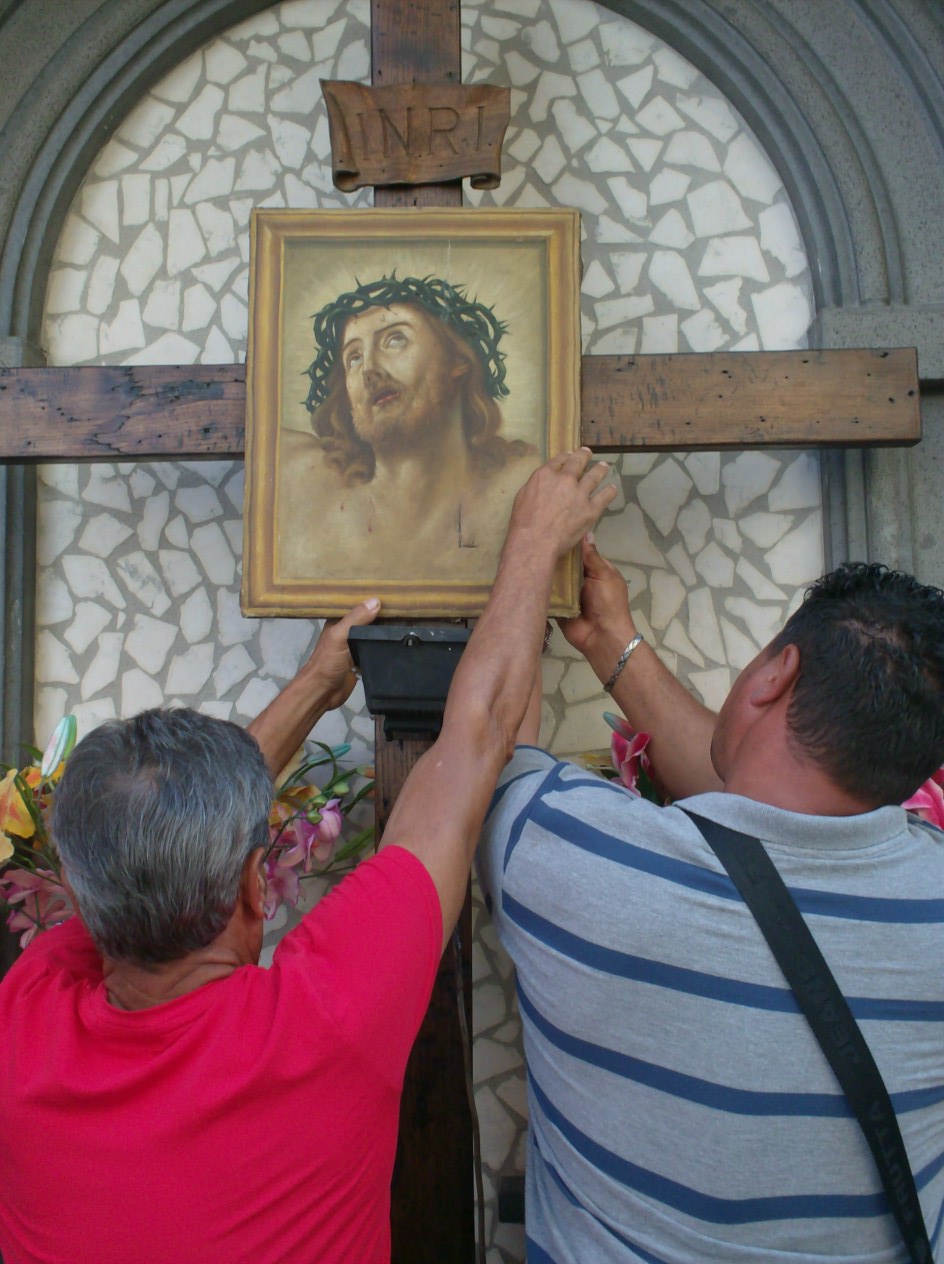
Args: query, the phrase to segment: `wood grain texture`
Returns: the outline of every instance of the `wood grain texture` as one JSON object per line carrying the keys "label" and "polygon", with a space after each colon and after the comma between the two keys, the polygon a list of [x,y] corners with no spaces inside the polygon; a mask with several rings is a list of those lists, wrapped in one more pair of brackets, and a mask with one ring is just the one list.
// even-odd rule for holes
{"label": "wood grain texture", "polygon": [[[582,442],[599,451],[734,449],[758,447],[912,445],[921,437],[916,351],[907,348],[891,350],[847,350],[632,356],[584,356],[581,364]],[[245,437],[245,368],[220,366],[0,369],[0,460],[82,461],[155,458],[242,457]]]}
{"label": "wood grain texture", "polygon": [[[466,1091],[466,1055],[471,1066],[471,902],[467,895],[459,926],[464,948],[457,968],[453,944],[443,954],[430,1005],[409,1062],[401,1105],[401,1120],[391,1204],[392,1264],[471,1264],[475,1256],[472,1126]],[[459,0],[371,0],[372,83],[375,87],[407,83],[461,83]],[[375,758],[378,788],[375,811],[379,835],[407,774],[428,744],[419,742],[387,741],[379,721],[375,727]],[[458,181],[374,188],[374,206],[462,206],[462,184]]]}
{"label": "wood grain texture", "polygon": [[151,458],[242,457],[245,444],[246,377],[244,365],[224,366],[155,366],[0,369],[0,455],[3,459],[84,461]]}
{"label": "wood grain texture", "polygon": [[921,435],[917,357],[914,348],[888,350],[825,350],[632,356],[584,356],[582,362],[582,435],[584,443],[598,451],[746,448],[762,446],[864,446],[882,444],[915,444]]}
{"label": "wood grain texture", "polygon": [[[392,1264],[468,1264],[474,1257],[474,1242],[471,1115],[466,1090],[465,1046],[470,1060],[471,1051],[459,1020],[460,979],[467,1030],[471,1030],[471,901],[467,897],[459,925],[460,952],[453,941],[442,956],[429,1007],[408,1064],[401,1106],[400,1129],[392,1191]],[[387,740],[380,719],[375,721],[375,819],[379,838],[410,770],[431,743],[424,740]]]}

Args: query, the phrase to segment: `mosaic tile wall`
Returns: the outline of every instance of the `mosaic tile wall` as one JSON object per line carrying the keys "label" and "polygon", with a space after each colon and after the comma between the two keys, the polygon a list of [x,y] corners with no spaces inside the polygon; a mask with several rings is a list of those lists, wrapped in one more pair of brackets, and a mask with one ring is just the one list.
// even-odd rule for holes
{"label": "mosaic tile wall", "polygon": [[[702,74],[641,28],[586,0],[465,0],[462,13],[464,79],[511,85],[512,109],[502,186],[492,194],[466,193],[469,204],[576,206],[583,219],[583,341],[589,354],[801,348],[812,313],[807,262],[782,185],[741,119]],[[100,153],[75,201],[58,244],[47,293],[44,340],[50,364],[227,363],[244,358],[248,312],[248,220],[252,206],[343,207],[370,205],[370,194],[340,195],[331,184],[327,125],[318,79],[369,79],[368,0],[288,0],[232,30],[183,62],[144,99]],[[238,607],[243,476],[240,462],[48,466],[41,470],[36,711],[37,738],[42,742],[64,710],[76,713],[82,733],[101,720],[163,702],[184,703],[244,723],[294,674],[318,629],[309,621],[244,619]],[[698,695],[713,707],[823,565],[818,459],[812,453],[625,455],[613,461],[621,496],[597,533],[600,547],[627,575],[640,628]],[[523,1259],[522,1230],[494,1221],[494,1187],[503,1170],[521,1170],[526,1102],[511,972],[477,900],[474,954],[476,1098],[483,1129],[489,1264]],[[605,700],[593,675],[556,632],[545,668],[544,741],[562,754],[606,745]],[[314,735],[329,742],[352,740],[354,760],[368,760],[373,729],[359,688],[346,708],[322,721]]]}

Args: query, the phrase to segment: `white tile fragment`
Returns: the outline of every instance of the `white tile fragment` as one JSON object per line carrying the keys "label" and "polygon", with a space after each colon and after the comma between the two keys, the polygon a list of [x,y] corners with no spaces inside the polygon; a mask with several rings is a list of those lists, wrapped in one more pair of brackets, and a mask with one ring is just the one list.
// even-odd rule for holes
{"label": "white tile fragment", "polygon": [[692,177],[675,169],[665,167],[651,180],[649,188],[649,200],[651,205],[656,206],[678,201],[684,196],[691,183]]}
{"label": "white tile fragment", "polygon": [[727,596],[724,600],[724,608],[732,617],[742,622],[756,645],[761,648],[767,645],[779,631],[782,624],[782,610],[777,606],[759,605],[754,601],[744,597]]}
{"label": "white tile fragment", "polygon": [[560,46],[553,28],[549,22],[545,20],[522,28],[521,33],[522,41],[536,57],[545,62],[552,63],[556,62],[560,56]]}
{"label": "white tile fragment", "polygon": [[36,600],[38,620],[45,626],[55,625],[72,617],[75,608],[71,594],[61,578],[48,569],[42,568],[36,576]]}
{"label": "white tile fragment", "polygon": [[783,349],[798,349],[803,346],[813,313],[806,292],[799,286],[786,281],[763,291],[752,295],[751,300],[760,335],[761,344],[766,350]]}
{"label": "white tile fragment", "polygon": [[206,256],[206,246],[192,210],[184,208],[170,210],[167,252],[167,271],[171,277],[176,276],[201,262]]}
{"label": "white tile fragment", "polygon": [[659,218],[649,234],[649,240],[654,245],[680,250],[685,250],[693,241],[693,234],[687,222],[676,208],[672,208]]}
{"label": "white tile fragment", "polygon": [[678,514],[676,524],[682,536],[689,554],[694,557],[705,545],[711,525],[711,516],[707,506],[703,500],[693,498]]}
{"label": "white tile fragment", "polygon": [[152,287],[143,309],[142,315],[145,325],[170,330],[177,330],[180,320],[180,282],[172,280],[158,280]]}
{"label": "white tile fragment", "polygon": [[666,147],[663,159],[666,164],[677,167],[689,167],[711,172],[720,172],[721,164],[711,139],[700,132],[687,129],[673,134]]}
{"label": "white tile fragment", "polygon": [[[655,37],[649,34],[633,23],[610,21],[605,21],[599,28],[599,35],[607,64],[612,67],[639,65],[648,58],[656,43]],[[589,11],[594,12],[590,6],[585,6]]]}
{"label": "white tile fragment", "polygon": [[793,278],[803,273],[807,267],[807,261],[793,211],[787,202],[780,202],[763,210],[757,219],[760,225],[760,242],[762,250],[776,259],[783,266],[786,278]]}
{"label": "white tile fragment", "polygon": [[727,181],[715,180],[694,189],[687,196],[687,202],[695,235],[701,238],[749,229],[752,225],[750,218],[745,214],[738,196]]}
{"label": "white tile fragment", "polygon": [[63,635],[75,655],[82,655],[96,639],[112,619],[112,612],[92,601],[78,601],[75,607],[75,616],[72,623]]}
{"label": "white tile fragment", "polygon": [[791,461],[769,493],[768,501],[771,511],[786,511],[818,507],[821,502],[821,476],[818,456],[813,452],[804,452]]}
{"label": "white tile fragment", "polygon": [[223,696],[257,670],[256,665],[244,645],[236,645],[224,652],[213,674],[213,686],[218,696]]}
{"label": "white tile fragment", "polygon": [[139,613],[135,618],[133,628],[125,639],[125,651],[144,672],[155,675],[162,671],[169,652],[177,636],[177,630],[174,624]]}
{"label": "white tile fragment", "polygon": [[165,492],[161,492],[156,495],[149,495],[138,523],[138,541],[144,552],[153,552],[157,549],[171,503],[171,497]]}
{"label": "white tile fragment", "polygon": [[817,511],[810,514],[802,523],[787,534],[767,553],[766,562],[774,582],[799,588],[807,585],[820,576],[824,570],[823,555],[823,529],[821,512]]}
{"label": "white tile fragment", "polygon": [[180,608],[179,622],[181,631],[188,642],[192,644],[207,638],[212,631],[213,619],[213,612],[209,597],[202,586],[193,591]]}
{"label": "white tile fragment", "polygon": [[652,284],[668,298],[675,307],[691,311],[701,309],[701,301],[685,259],[677,250],[660,250],[654,251],[649,269],[649,278]]}
{"label": "white tile fragment", "polygon": [[165,689],[168,694],[192,696],[198,694],[209,678],[213,668],[214,648],[212,641],[190,646],[183,654],[175,656],[170,663]]}
{"label": "white tile fragment", "polygon": [[42,684],[58,683],[69,684],[77,684],[79,679],[70,655],[60,640],[46,628],[41,628],[36,637],[34,672],[37,681]]}
{"label": "white tile fragment", "polygon": [[233,555],[218,524],[214,522],[197,527],[193,532],[191,538],[191,545],[212,584],[227,586],[234,581],[236,570]]}
{"label": "white tile fragment", "polygon": [[84,185],[79,196],[79,204],[81,213],[86,220],[105,237],[116,244],[120,243],[120,220],[118,202],[118,182],[113,180]]}
{"label": "white tile fragment", "polygon": [[[181,106],[191,100],[199,82],[203,66],[203,58],[201,53],[195,53],[173,68],[153,89],[154,96],[164,101]],[[153,142],[153,135],[147,143]]]}
{"label": "white tile fragment", "polygon": [[664,537],[668,535],[675,525],[680,511],[691,493],[693,482],[679,463],[673,458],[669,457],[641,479],[636,489],[636,495],[640,505]]}
{"label": "white tile fragment", "polygon": [[85,527],[79,539],[79,547],[97,557],[106,558],[113,552],[115,548],[132,534],[132,529],[121,521],[108,514],[99,514],[87,520]]}
{"label": "white tile fragment", "polygon": [[761,647],[745,635],[729,620],[722,617],[721,624],[727,659],[731,666],[740,670],[747,666],[754,658]]}
{"label": "white tile fragment", "polygon": [[79,311],[88,278],[87,270],[78,268],[58,268],[51,273],[47,289],[46,304],[47,313],[58,314]]}
{"label": "white tile fragment", "polygon": [[747,331],[747,313],[739,301],[743,280],[739,278],[733,278],[703,288],[703,292],[736,333],[743,334]]}
{"label": "white tile fragment", "polygon": [[165,701],[160,684],[145,672],[138,668],[132,668],[121,674],[121,714],[127,718],[143,711],[162,706]]}
{"label": "white tile fragment", "polygon": [[115,472],[114,467],[106,463],[89,466],[89,478],[82,494],[85,501],[121,512],[131,512],[131,503],[126,480]]}
{"label": "white tile fragment", "polygon": [[679,611],[686,596],[686,591],[678,576],[663,570],[655,569],[651,575],[650,586],[652,597],[650,621],[654,629],[659,630],[666,628]]}
{"label": "white tile fragment", "polygon": [[705,661],[701,653],[693,643],[687,634],[679,618],[674,618],[661,638],[660,648],[669,650],[699,667],[704,667]]}
{"label": "white tile fragment", "polygon": [[766,156],[750,135],[743,132],[732,140],[722,169],[742,196],[769,205],[783,187],[775,169]]}
{"label": "white tile fragment", "polygon": [[693,642],[710,662],[723,663],[725,658],[724,646],[720,627],[715,611],[712,590],[706,587],[698,587],[688,595],[688,632]]}
{"label": "white tile fragment", "polygon": [[721,96],[710,96],[699,94],[688,96],[681,94],[677,97],[678,107],[682,113],[717,140],[726,143],[740,131],[742,124],[731,107]]}
{"label": "white tile fragment", "polygon": [[[198,207],[198,218],[201,209],[205,214],[212,211],[222,214],[224,213],[211,204],[197,206],[201,203],[207,203],[209,199],[220,199],[229,195],[234,189],[236,168],[236,160],[232,156],[219,159],[208,159],[187,186],[183,200],[186,205]],[[262,136],[261,129],[255,129]]]}
{"label": "white tile fragment", "polygon": [[786,597],[785,592],[742,556],[738,560],[736,567],[736,574],[743,582],[757,600],[766,601],[784,602]]}
{"label": "white tile fragment", "polygon": [[80,690],[82,699],[86,701],[112,686],[117,681],[123,637],[120,632],[104,633],[98,638],[96,654],[83,677]]}
{"label": "white tile fragment", "polygon": [[158,552],[159,562],[164,579],[172,595],[178,597],[190,591],[203,581],[199,570],[190,554],[181,550],[171,550],[165,549]]}
{"label": "white tile fragment", "polygon": [[164,264],[164,245],[162,236],[153,224],[147,224],[131,245],[119,269],[132,295],[136,297],[142,295]]}
{"label": "white tile fragment", "polygon": [[207,84],[176,121],[176,128],[191,141],[209,140],[213,135],[217,116],[224,105],[225,95],[221,88],[213,84]]}
{"label": "white tile fragment", "polygon": [[717,350],[725,345],[728,336],[719,323],[714,313],[704,309],[680,323],[680,329],[691,350],[695,352],[708,353]]}
{"label": "white tile fragment", "polygon": [[793,524],[794,520],[791,514],[758,512],[739,517],[739,527],[742,534],[762,549],[768,549],[783,537]]}
{"label": "white tile fragment", "polygon": [[636,115],[636,123],[645,130],[658,137],[663,137],[683,127],[685,122],[678,113],[664,96],[656,96],[640,109]]}
{"label": "white tile fragment", "polygon": [[201,486],[179,488],[175,497],[175,508],[182,512],[191,523],[198,524],[222,516],[223,510],[216,492],[212,486],[205,484]]}
{"label": "white tile fragment", "polygon": [[731,586],[734,576],[734,562],[714,541],[710,541],[694,560],[695,571],[713,588],[727,588]]}
{"label": "white tile fragment", "polygon": [[171,603],[158,573],[142,551],[134,551],[117,560],[114,564],[114,571],[125,585],[129,592],[158,617],[168,610]]}
{"label": "white tile fragment", "polygon": [[700,276],[745,276],[757,281],[766,282],[771,278],[756,238],[752,236],[732,235],[733,236],[712,238],[707,244],[697,271]]}
{"label": "white tile fragment", "polygon": [[781,468],[780,462],[774,457],[760,451],[746,451],[724,464],[722,471],[722,481],[727,509],[730,516],[735,517],[759,496],[767,492]]}
{"label": "white tile fragment", "polygon": [[140,348],[146,344],[139,303],[132,298],[120,303],[114,319],[103,323],[100,328],[99,347],[102,356],[108,356]]}
{"label": "white tile fragment", "polygon": [[642,320],[643,327],[640,351],[645,354],[671,354],[678,351],[678,315],[647,316]]}
{"label": "white tile fragment", "polygon": [[617,80],[617,87],[626,98],[633,110],[637,110],[645,99],[653,82],[654,72],[653,66],[649,66]]}

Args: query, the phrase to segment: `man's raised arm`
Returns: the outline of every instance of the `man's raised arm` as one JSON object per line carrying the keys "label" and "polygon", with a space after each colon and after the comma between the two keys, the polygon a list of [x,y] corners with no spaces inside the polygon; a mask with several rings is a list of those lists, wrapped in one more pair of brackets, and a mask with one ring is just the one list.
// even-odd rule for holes
{"label": "man's raised arm", "polygon": [[[660,784],[674,798],[722,788],[710,760],[710,743],[716,717],[687,691],[662,664],[652,647],[641,641],[631,652],[612,686],[612,697],[633,728],[651,734],[650,753]],[[606,685],[637,632],[629,607],[627,585],[619,571],[598,552],[591,538],[582,542],[584,577],[579,616],[559,623],[567,642],[583,653],[601,682]]]}
{"label": "man's raised arm", "polygon": [[298,673],[247,727],[260,746],[270,773],[274,778],[284,768],[320,718],[346,701],[357,682],[348,645],[348,634],[351,628],[372,622],[381,607],[377,598],[369,598],[352,609],[345,617],[334,622],[326,622],[313,651]]}
{"label": "man's raised arm", "polygon": [[413,852],[424,864],[436,885],[443,911],[444,939],[448,938],[462,908],[475,844],[500,772],[509,758],[527,705],[542,644],[552,576],[557,561],[592,528],[617,492],[614,486],[600,487],[609,468],[603,463],[592,463],[589,449],[558,456],[537,470],[516,495],[508,532],[490,599],[461,657],[450,688],[440,736],[411,771],[393,809],[381,845],[399,845]]}

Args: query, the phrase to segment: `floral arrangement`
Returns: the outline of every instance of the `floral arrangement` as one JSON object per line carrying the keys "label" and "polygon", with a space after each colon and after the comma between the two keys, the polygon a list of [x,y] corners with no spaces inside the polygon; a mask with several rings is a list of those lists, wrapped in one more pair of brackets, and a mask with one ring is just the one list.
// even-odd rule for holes
{"label": "floral arrangement", "polygon": [[[350,751],[349,743],[331,747],[317,742],[318,753],[304,758],[286,773],[277,788],[270,815],[270,841],[265,863],[268,888],[265,917],[271,920],[281,903],[296,907],[304,879],[348,872],[374,844],[374,827],[368,825],[343,838],[345,819],[359,803],[373,792],[372,770],[367,768],[345,769],[339,761]],[[311,776],[320,768],[321,785],[315,784]],[[355,791],[354,781],[362,783]]]}
{"label": "floral arrangement", "polygon": [[[597,768],[603,775],[618,780],[630,791],[660,805],[665,805],[669,800],[658,790],[650,757],[647,748],[651,737],[645,732],[634,732],[623,718],[608,712],[603,716],[613,730],[610,753],[613,769]],[[930,778],[901,806],[944,831],[944,766]]]}
{"label": "floral arrangement", "polygon": [[[270,920],[282,904],[297,905],[303,880],[350,870],[373,843],[373,825],[345,832],[346,817],[373,790],[372,771],[364,768],[345,769],[340,762],[351,748],[346,744],[331,747],[318,742],[318,750],[283,773],[276,789],[269,820],[270,840],[264,863],[268,886],[265,915]],[[76,740],[76,720],[69,715],[60,722],[43,754],[29,747],[33,762],[22,768],[0,765],[6,771],[0,783],[0,903],[5,909],[8,929],[18,934],[24,948],[37,933],[68,919],[75,911],[63,882],[61,862],[49,829],[49,818],[55,790]]]}

